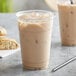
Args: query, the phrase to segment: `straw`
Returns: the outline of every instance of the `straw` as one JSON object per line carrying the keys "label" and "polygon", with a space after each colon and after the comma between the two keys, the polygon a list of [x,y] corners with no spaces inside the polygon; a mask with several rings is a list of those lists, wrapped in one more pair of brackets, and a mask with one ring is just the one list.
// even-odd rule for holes
{"label": "straw", "polygon": [[76,60],[76,56],[73,57],[61,64],[54,68],[53,68],[51,72],[54,72],[60,69],[70,63]]}
{"label": "straw", "polygon": [[70,2],[72,5],[73,3],[74,5],[73,0],[70,0]]}

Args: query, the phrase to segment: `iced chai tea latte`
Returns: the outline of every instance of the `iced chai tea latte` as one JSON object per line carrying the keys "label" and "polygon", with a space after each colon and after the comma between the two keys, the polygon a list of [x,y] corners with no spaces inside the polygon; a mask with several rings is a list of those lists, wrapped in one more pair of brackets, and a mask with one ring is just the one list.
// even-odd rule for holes
{"label": "iced chai tea latte", "polygon": [[48,68],[49,61],[50,55],[51,38],[52,27],[53,23],[53,18],[51,13],[46,11],[38,11],[34,10],[32,11],[26,11],[17,13],[18,18],[18,22],[19,26],[20,36],[21,48],[22,58],[23,68],[28,69],[34,69],[32,70],[37,69],[44,69]]}
{"label": "iced chai tea latte", "polygon": [[66,2],[60,3],[58,5],[59,19],[60,24],[61,38],[62,45],[70,46],[74,46],[75,45],[76,47],[76,4],[72,2],[70,2],[72,0],[69,0],[69,1],[68,3],[68,0],[65,1]]}

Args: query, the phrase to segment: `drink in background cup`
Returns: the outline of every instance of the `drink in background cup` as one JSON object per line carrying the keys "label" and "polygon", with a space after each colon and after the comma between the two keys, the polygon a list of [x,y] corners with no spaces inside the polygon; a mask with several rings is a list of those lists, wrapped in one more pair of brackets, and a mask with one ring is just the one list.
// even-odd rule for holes
{"label": "drink in background cup", "polygon": [[[62,0],[62,2],[58,4],[58,9],[59,17],[60,27],[61,39],[62,45],[72,46],[76,45],[76,4],[74,3],[75,4],[71,4],[70,0],[64,0],[66,1]],[[63,3],[63,1],[64,1],[64,2]]]}
{"label": "drink in background cup", "polygon": [[45,11],[35,10],[32,10],[28,11],[18,12],[17,14],[19,27],[20,35],[21,48],[22,58],[23,68],[28,69],[43,69],[48,68],[49,61],[50,55],[51,38],[51,34],[52,30],[53,20],[52,13]]}

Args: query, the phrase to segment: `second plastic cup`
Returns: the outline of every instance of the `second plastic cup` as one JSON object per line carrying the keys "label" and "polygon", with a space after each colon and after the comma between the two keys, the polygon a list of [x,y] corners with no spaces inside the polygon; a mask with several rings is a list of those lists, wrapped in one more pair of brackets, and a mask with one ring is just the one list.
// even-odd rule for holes
{"label": "second plastic cup", "polygon": [[[60,24],[61,40],[62,44],[62,45],[69,46],[76,46],[76,4],[71,4],[71,1],[70,3],[71,0],[64,0],[66,1],[62,0],[61,0],[62,2],[58,4],[59,20]],[[63,1],[64,1],[64,2],[63,3]]]}

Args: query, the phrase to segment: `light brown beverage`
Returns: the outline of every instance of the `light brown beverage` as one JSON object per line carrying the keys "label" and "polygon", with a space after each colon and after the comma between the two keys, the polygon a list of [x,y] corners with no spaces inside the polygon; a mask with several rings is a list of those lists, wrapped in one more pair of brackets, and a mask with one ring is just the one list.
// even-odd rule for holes
{"label": "light brown beverage", "polygon": [[20,35],[21,47],[22,56],[23,68],[28,69],[44,69],[48,67],[50,55],[51,38],[52,25],[53,21],[52,23],[53,20],[50,14],[45,12],[45,13],[41,11],[36,11],[32,12],[32,10],[29,14],[29,12],[25,13],[25,16],[24,14],[20,16],[18,20],[19,26]]}
{"label": "light brown beverage", "polygon": [[58,4],[59,20],[60,24],[61,37],[62,45],[65,45],[69,46],[76,45],[76,4],[70,4],[66,3],[64,4]]}

